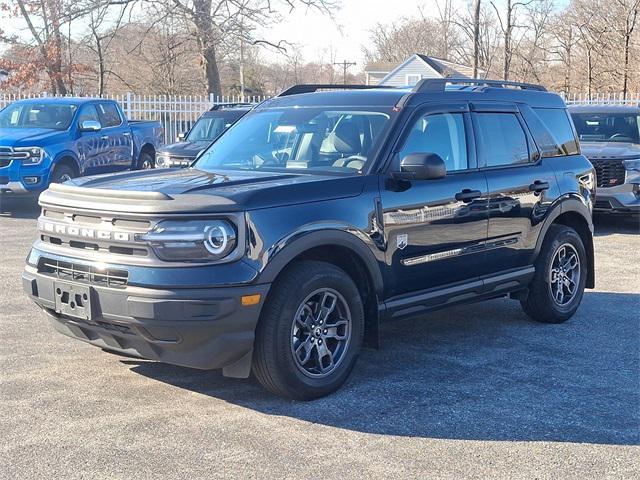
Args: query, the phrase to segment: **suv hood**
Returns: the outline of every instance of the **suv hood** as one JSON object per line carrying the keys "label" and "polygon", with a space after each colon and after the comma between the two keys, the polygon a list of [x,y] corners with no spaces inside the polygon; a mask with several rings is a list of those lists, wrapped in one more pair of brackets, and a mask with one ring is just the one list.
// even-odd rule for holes
{"label": "suv hood", "polygon": [[580,143],[582,154],[591,159],[621,159],[640,158],[640,144],[616,142],[582,142]]}
{"label": "suv hood", "polygon": [[78,178],[61,185],[54,184],[40,196],[41,204],[52,204],[94,210],[148,213],[230,212],[265,208],[357,196],[362,192],[365,177],[359,175],[341,176],[322,174],[281,173],[222,170],[217,173],[207,172],[194,168],[149,170]]}
{"label": "suv hood", "polygon": [[197,154],[210,145],[211,141],[197,141],[193,142],[189,141],[179,142],[163,146],[157,150],[157,155],[167,155],[177,157],[182,157],[195,158]]}

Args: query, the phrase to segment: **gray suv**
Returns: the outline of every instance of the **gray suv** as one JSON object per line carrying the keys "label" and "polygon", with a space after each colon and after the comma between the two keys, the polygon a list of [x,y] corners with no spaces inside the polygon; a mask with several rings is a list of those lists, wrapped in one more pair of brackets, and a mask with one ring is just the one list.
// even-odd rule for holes
{"label": "gray suv", "polygon": [[597,179],[597,188],[595,210],[602,212],[640,215],[640,107],[605,105],[590,106],[574,106],[569,109],[579,137],[582,152],[595,167]]}

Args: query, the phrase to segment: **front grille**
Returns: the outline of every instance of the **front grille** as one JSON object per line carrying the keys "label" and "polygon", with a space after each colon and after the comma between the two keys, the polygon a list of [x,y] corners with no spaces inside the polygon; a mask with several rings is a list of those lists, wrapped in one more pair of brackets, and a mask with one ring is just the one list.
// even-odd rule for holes
{"label": "front grille", "polygon": [[0,147],[0,168],[6,167],[14,160],[25,159],[29,157],[29,153],[25,151],[26,152],[18,152],[14,151],[12,147]]}
{"label": "front grille", "polygon": [[596,171],[597,182],[597,186],[602,188],[611,187],[623,184],[625,182],[626,170],[622,160],[614,159],[590,159]]}
{"label": "front grille", "polygon": [[97,268],[92,266],[63,261],[42,257],[38,264],[38,272],[50,276],[63,280],[68,280],[76,282],[113,287],[122,287],[127,285],[128,281],[128,270],[105,268]]}

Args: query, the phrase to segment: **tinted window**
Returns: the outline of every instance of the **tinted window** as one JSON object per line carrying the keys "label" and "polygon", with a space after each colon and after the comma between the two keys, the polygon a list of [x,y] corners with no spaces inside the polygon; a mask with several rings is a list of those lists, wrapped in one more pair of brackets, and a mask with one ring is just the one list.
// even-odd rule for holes
{"label": "tinted window", "polygon": [[400,159],[411,153],[436,153],[443,159],[448,171],[465,170],[468,166],[464,121],[462,114],[443,113],[423,116],[413,126],[399,154]]}
{"label": "tinted window", "polygon": [[363,170],[375,146],[386,130],[390,117],[387,109],[378,112],[375,107],[370,109],[324,107],[265,109],[255,110],[236,123],[209,148],[202,155],[196,164],[197,168],[205,170],[230,169],[280,171],[288,169],[304,169],[310,173],[314,171],[328,171],[348,173],[356,173]]}
{"label": "tinted window", "polygon": [[542,121],[553,138],[556,145],[556,151],[555,155],[550,155],[543,151],[543,156],[573,155],[578,153],[578,145],[566,110],[562,109],[557,109],[537,108],[533,110]]}
{"label": "tinted window", "polygon": [[516,115],[509,113],[476,113],[475,118],[480,160],[487,167],[525,163],[529,161],[529,154],[526,135]]}
{"label": "tinted window", "polygon": [[572,117],[580,140],[591,142],[613,142],[640,143],[640,116],[633,113],[628,113],[572,112]]}
{"label": "tinted window", "polygon": [[98,106],[99,116],[100,114],[101,122],[103,127],[108,127],[119,126],[122,122],[117,107],[112,103],[100,103]]}
{"label": "tinted window", "polygon": [[92,104],[88,104],[81,107],[80,113],[78,119],[78,125],[81,125],[85,121],[95,121],[101,124],[96,107]]}

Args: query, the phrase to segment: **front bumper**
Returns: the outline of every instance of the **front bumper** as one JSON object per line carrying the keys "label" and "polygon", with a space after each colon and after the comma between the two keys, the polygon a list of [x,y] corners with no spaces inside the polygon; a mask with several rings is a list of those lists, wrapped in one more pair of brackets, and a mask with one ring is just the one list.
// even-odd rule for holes
{"label": "front bumper", "polygon": [[156,154],[156,167],[161,168],[185,168],[189,166],[195,159],[195,157],[179,157],[171,156],[167,154],[161,152]]}
{"label": "front bumper", "polygon": [[[606,213],[629,214],[640,214],[640,188],[637,184],[629,182],[615,187],[598,187],[596,191],[596,201],[594,207],[594,212]],[[640,183],[640,177],[637,182]]]}
{"label": "front bumper", "polygon": [[[215,288],[181,289],[151,288],[132,286],[111,287],[76,283],[90,291],[90,319],[82,319],[56,312],[56,285],[63,281],[52,276],[38,272],[36,267],[27,265],[22,275],[23,287],[28,296],[43,309],[59,332],[103,348],[125,354],[172,364],[201,369],[214,369],[223,368],[223,374],[230,376],[248,376],[256,327],[264,300],[269,288],[268,284],[259,285]],[[241,296],[260,294],[260,302],[246,307],[241,304]],[[65,280],[64,284],[74,284]]]}
{"label": "front bumper", "polygon": [[0,168],[0,194],[11,194],[15,195],[33,193],[38,193],[45,189],[48,184],[49,174],[49,165],[46,165],[44,161],[38,165],[22,165],[20,161],[13,160],[7,165]]}

